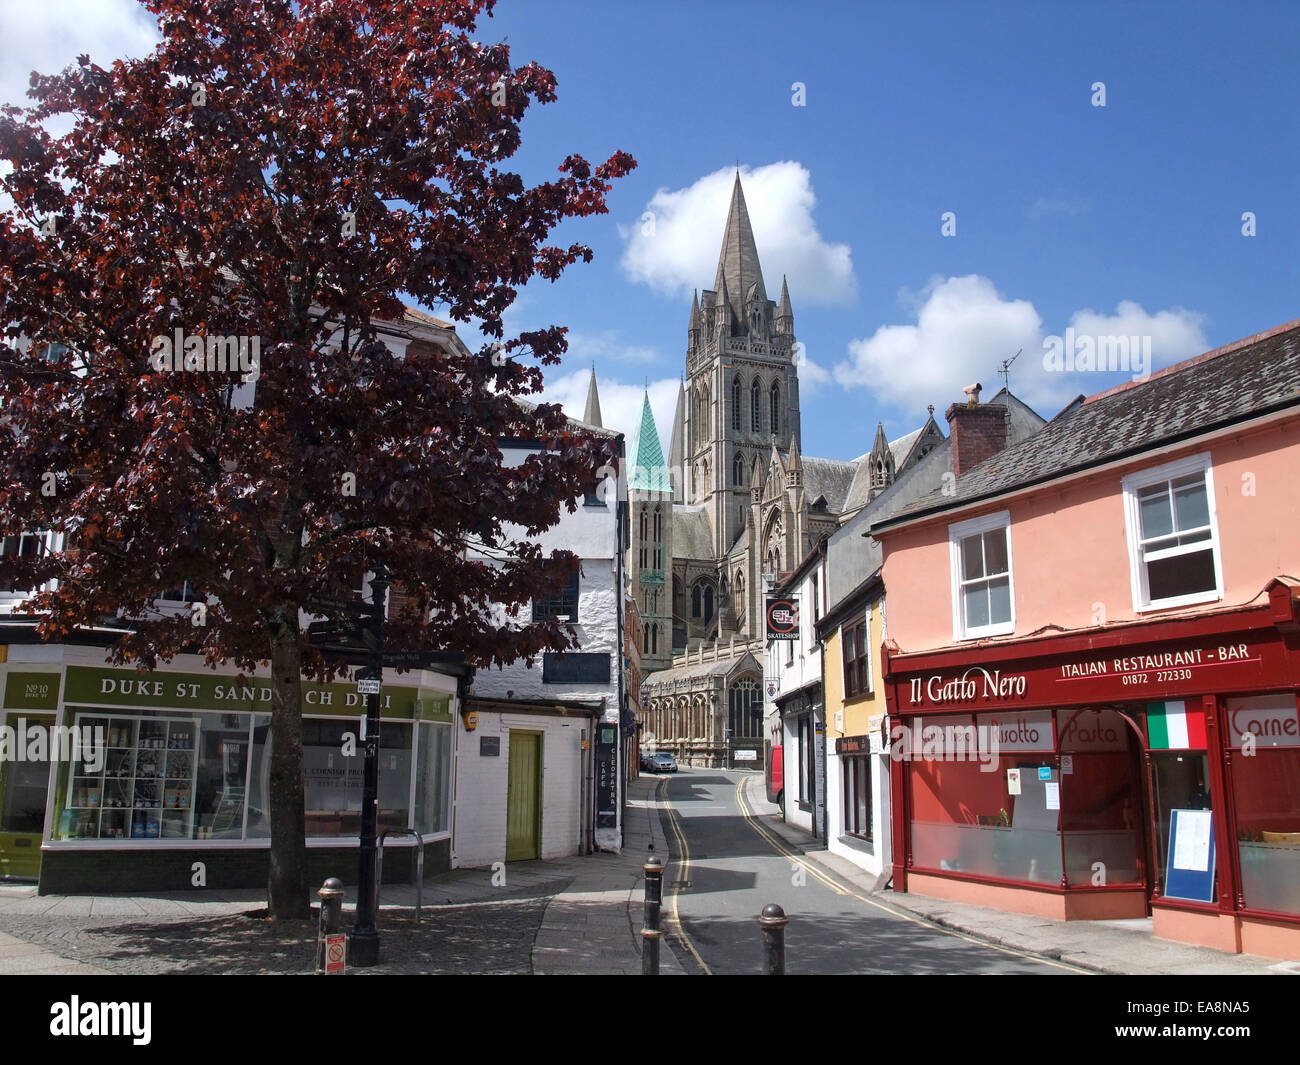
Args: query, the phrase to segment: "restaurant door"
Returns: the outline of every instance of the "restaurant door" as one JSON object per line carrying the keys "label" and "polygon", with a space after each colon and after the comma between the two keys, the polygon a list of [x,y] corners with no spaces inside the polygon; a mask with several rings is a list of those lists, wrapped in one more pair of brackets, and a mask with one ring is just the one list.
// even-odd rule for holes
{"label": "restaurant door", "polygon": [[[41,852],[50,766],[47,750],[37,750],[29,744],[26,749],[7,752],[8,756],[0,761],[0,878],[38,879],[40,871]],[[49,732],[54,724],[54,715],[36,715],[26,711],[6,714],[4,724],[13,730],[16,739],[23,735],[19,719],[24,718],[28,730],[37,725]],[[28,753],[44,754],[45,758],[27,759]]]}

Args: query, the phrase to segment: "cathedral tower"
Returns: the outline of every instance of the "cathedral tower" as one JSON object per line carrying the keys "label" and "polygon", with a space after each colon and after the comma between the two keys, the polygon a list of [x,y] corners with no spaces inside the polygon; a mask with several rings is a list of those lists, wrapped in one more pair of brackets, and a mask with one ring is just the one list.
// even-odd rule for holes
{"label": "cathedral tower", "polygon": [[750,496],[749,473],[759,455],[765,459],[772,445],[785,452],[800,437],[798,385],[792,308],[784,277],[779,304],[768,298],[738,171],[736,175],[713,288],[693,298],[688,325],[687,386],[685,398],[684,501],[707,507],[715,556],[724,557],[745,530]]}
{"label": "cathedral tower", "polygon": [[628,496],[630,531],[629,566],[632,593],[637,601],[643,625],[642,668],[646,673],[672,665],[672,569],[673,484],[665,461],[647,391],[644,397],[641,419],[628,455]]}

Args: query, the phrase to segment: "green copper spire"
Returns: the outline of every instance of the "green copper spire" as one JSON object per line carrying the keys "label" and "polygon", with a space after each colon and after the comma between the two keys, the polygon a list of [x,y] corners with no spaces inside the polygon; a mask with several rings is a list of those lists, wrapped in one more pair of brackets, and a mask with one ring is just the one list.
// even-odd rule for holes
{"label": "green copper spire", "polygon": [[629,468],[629,486],[631,490],[638,491],[672,493],[671,481],[663,453],[647,390],[644,396],[642,415],[640,425],[633,440],[628,460]]}

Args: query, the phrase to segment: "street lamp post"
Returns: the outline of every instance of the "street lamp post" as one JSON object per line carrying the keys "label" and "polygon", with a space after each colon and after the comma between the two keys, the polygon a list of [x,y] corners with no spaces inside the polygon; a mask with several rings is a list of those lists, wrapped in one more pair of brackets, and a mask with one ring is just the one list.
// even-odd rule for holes
{"label": "street lamp post", "polygon": [[382,680],[384,629],[384,606],[388,581],[384,563],[378,562],[371,580],[372,606],[364,627],[367,656],[366,679],[373,681],[368,687],[365,714],[362,723],[364,770],[360,835],[358,896],[354,928],[349,939],[349,961],[353,966],[368,967],[378,964],[379,956],[379,936],[376,924],[376,886],[380,720],[380,699],[379,684]]}

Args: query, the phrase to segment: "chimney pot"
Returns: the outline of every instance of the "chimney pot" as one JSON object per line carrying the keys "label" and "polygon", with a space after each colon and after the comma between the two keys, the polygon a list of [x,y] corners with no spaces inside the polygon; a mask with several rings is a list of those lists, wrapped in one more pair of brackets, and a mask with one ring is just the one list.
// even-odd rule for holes
{"label": "chimney pot", "polygon": [[964,473],[1007,447],[1008,424],[1008,411],[1003,406],[996,404],[979,405],[954,403],[947,409],[946,416],[950,430],[952,468],[954,475],[959,477]]}

